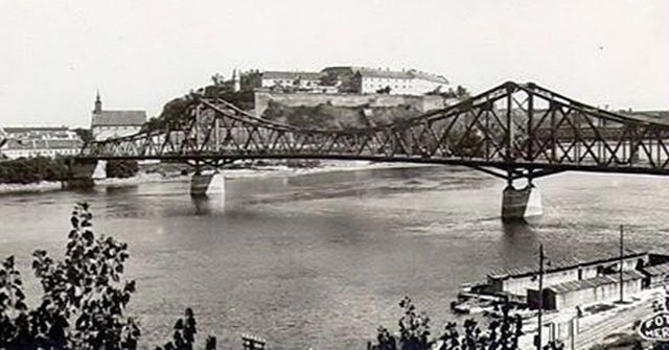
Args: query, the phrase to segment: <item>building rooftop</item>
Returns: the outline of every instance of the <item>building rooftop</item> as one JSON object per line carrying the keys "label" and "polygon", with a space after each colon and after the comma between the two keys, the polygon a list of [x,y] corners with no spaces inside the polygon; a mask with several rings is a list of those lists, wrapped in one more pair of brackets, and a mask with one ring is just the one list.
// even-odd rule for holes
{"label": "building rooftop", "polygon": [[411,69],[413,70],[409,70],[409,74],[413,75],[415,79],[420,79],[442,84],[448,84],[450,83],[445,77],[441,75],[418,71]]}
{"label": "building rooftop", "polygon": [[35,132],[64,132],[70,130],[65,125],[60,127],[4,127],[5,132],[8,134],[26,133]]}
{"label": "building rooftop", "polygon": [[20,150],[43,149],[62,149],[81,148],[83,145],[83,141],[76,139],[66,139],[62,140],[54,139],[47,140],[37,139],[22,140],[16,139],[8,139],[4,150]]}
{"label": "building rooftop", "polygon": [[146,112],[139,110],[103,110],[92,115],[92,127],[101,126],[141,126],[147,121]]}
{"label": "building rooftop", "polygon": [[618,111],[618,114],[622,114],[624,116],[644,122],[657,123],[664,125],[669,125],[669,111]]}
{"label": "building rooftop", "polygon": [[414,77],[407,71],[396,71],[368,68],[362,67],[360,68],[356,68],[358,74],[363,77],[385,78],[398,79],[410,79]]}
{"label": "building rooftop", "polygon": [[[606,262],[616,261],[620,258],[619,253],[606,251],[605,250],[590,253],[587,260],[582,258],[573,257],[558,259],[547,259],[544,269],[546,273],[559,271]],[[540,273],[539,272],[538,266],[513,266],[502,268],[491,271],[487,276],[493,279],[503,279],[515,277],[524,277]],[[626,249],[625,259],[633,258],[647,254],[647,252],[642,252]]]}
{"label": "building rooftop", "polygon": [[[620,279],[620,275],[616,273],[611,275],[605,275],[583,280],[573,281],[566,282],[546,287],[546,290],[550,290],[558,294],[562,294],[580,290],[588,289],[610,284],[619,283]],[[628,281],[641,279],[645,277],[639,271],[623,271],[623,275],[622,279],[624,282]]]}
{"label": "building rooftop", "polygon": [[399,71],[387,69],[356,66],[333,66],[324,68],[322,72],[333,71],[339,71],[346,70],[354,73],[358,73],[363,77],[365,77],[399,79],[419,79],[444,84],[449,84],[449,81],[444,76],[436,74],[421,71],[414,69],[410,69]]}
{"label": "building rooftop", "polygon": [[262,74],[262,79],[274,79],[295,80],[299,79],[310,80],[320,80],[321,76],[321,73],[315,72],[302,72],[280,71],[263,71]]}
{"label": "building rooftop", "polygon": [[663,263],[665,264],[661,264],[650,266],[644,267],[643,270],[646,273],[650,276],[656,276],[669,275],[669,263]]}

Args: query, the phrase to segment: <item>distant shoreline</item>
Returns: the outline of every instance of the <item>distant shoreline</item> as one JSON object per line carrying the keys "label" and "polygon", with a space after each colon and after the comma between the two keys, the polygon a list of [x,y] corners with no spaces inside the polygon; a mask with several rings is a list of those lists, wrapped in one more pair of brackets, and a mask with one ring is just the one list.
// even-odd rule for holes
{"label": "distant shoreline", "polygon": [[[232,179],[277,176],[296,176],[321,173],[378,169],[427,167],[435,165],[404,163],[374,163],[366,161],[329,161],[315,167],[296,168],[283,165],[273,165],[244,168],[222,169],[221,172],[225,178]],[[141,173],[136,176],[128,178],[108,178],[95,180],[96,186],[128,186],[146,183],[176,181],[187,181],[191,175],[170,174],[148,173]],[[17,194],[31,194],[64,190],[60,182],[40,182],[27,184],[0,184],[0,195]]]}

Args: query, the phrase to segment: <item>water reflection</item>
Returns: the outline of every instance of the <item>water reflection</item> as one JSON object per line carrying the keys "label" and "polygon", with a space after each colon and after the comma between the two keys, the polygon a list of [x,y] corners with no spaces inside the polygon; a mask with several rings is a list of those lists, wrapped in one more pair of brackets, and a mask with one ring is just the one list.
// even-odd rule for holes
{"label": "water reflection", "polygon": [[209,197],[206,195],[202,195],[198,196],[191,196],[191,200],[194,206],[196,215],[207,215],[211,213],[211,205]]}

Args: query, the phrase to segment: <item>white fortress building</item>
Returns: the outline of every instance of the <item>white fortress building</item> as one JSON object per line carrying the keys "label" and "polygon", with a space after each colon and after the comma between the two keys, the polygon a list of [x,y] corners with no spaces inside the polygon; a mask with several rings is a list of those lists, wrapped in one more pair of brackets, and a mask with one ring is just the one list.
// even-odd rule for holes
{"label": "white fortress building", "polygon": [[[404,69],[400,71],[354,66],[334,66],[325,68],[320,72],[263,71],[259,88],[269,89],[280,87],[290,87],[300,91],[318,93],[334,93],[341,92],[365,94],[371,94],[382,93],[396,95],[423,95],[434,91],[441,92],[447,92],[450,82],[444,76],[412,69]],[[321,83],[324,78],[334,78],[338,82],[330,86],[323,86]]]}
{"label": "white fortress building", "polygon": [[365,94],[373,94],[386,89],[388,94],[401,95],[422,95],[436,90],[437,91],[445,92],[448,88],[450,83],[448,79],[441,75],[425,72],[414,69],[405,69],[398,71],[387,69],[378,69],[365,67],[347,66],[338,66],[336,67],[328,67],[322,70],[323,74],[333,74],[339,77],[352,77],[358,93]]}
{"label": "white fortress building", "polygon": [[384,70],[364,68],[358,68],[356,75],[358,80],[360,93],[366,94],[389,88],[389,94],[412,95],[420,95],[435,91],[446,91],[450,82],[444,76],[418,71],[413,69],[398,71]]}

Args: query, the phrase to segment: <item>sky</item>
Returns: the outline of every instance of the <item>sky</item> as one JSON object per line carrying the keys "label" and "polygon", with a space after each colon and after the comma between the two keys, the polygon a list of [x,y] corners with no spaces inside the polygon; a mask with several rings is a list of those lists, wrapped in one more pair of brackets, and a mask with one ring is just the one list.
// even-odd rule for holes
{"label": "sky", "polygon": [[100,1],[94,0],[0,0],[0,126],[45,125],[89,126],[96,90],[100,90],[104,109],[144,109],[150,117],[159,114],[166,101],[209,83],[211,76],[218,73],[229,79],[233,69],[288,70],[316,70],[335,65],[356,65],[396,69],[414,68],[444,75],[455,85],[463,85],[475,94],[505,81],[533,82],[589,104],[619,109],[669,109],[669,0],[560,0],[473,0],[469,1],[431,0],[398,1],[354,0],[319,1],[311,0],[225,1],[121,0]]}

